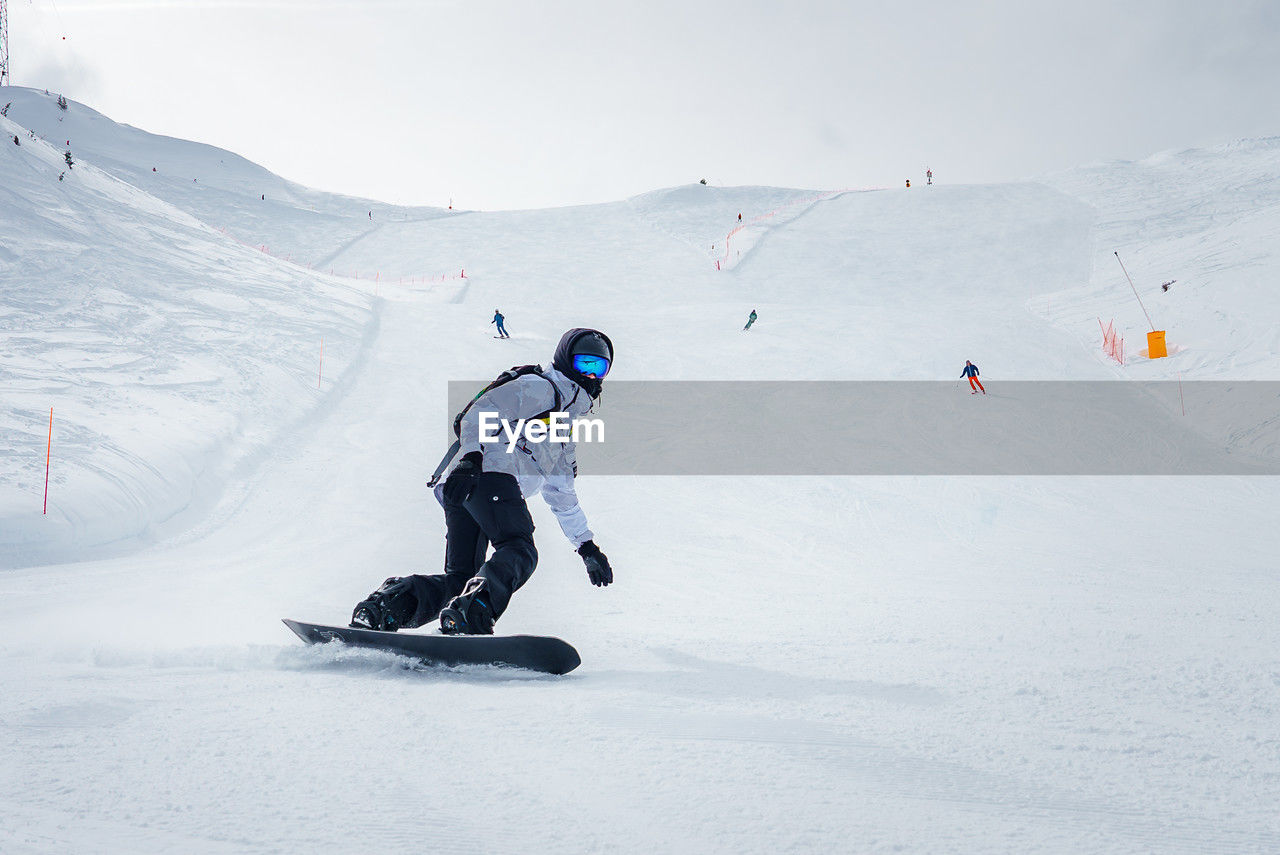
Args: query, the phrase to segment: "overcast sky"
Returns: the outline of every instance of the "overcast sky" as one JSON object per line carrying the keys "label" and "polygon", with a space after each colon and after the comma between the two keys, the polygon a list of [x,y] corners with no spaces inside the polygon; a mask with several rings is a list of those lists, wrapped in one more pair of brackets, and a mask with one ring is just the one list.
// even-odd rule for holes
{"label": "overcast sky", "polygon": [[896,184],[932,168],[937,181],[956,183],[1019,179],[1099,160],[1143,158],[1155,152],[1280,134],[1280,0],[901,2],[717,0],[528,0],[524,2],[368,0],[9,0],[12,83],[64,93],[128,125],[225,147],[305,185],[388,201],[487,209],[543,207],[612,200],[705,178],[715,185],[759,184],[822,189]]}

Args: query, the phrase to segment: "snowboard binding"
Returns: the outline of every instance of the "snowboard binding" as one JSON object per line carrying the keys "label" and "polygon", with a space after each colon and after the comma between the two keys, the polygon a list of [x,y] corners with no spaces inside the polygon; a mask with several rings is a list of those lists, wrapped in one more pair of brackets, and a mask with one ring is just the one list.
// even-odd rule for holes
{"label": "snowboard binding", "polygon": [[352,615],[350,627],[381,631],[394,632],[408,624],[416,612],[418,601],[413,591],[411,579],[400,577],[391,577],[386,580],[381,587],[364,600],[357,604]]}
{"label": "snowboard binding", "polygon": [[461,595],[452,599],[439,615],[441,630],[444,634],[491,635],[494,631],[495,617],[491,606],[487,580],[479,577],[475,577],[468,581]]}

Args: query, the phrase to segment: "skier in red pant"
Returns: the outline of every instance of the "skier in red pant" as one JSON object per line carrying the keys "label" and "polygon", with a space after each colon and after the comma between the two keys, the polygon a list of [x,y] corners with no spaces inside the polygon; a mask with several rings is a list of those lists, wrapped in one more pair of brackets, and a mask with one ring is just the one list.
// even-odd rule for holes
{"label": "skier in red pant", "polygon": [[967,360],[961,376],[969,378],[969,383],[971,387],[971,394],[976,394],[980,391],[985,395],[985,389],[982,384],[977,378],[980,373],[978,367]]}

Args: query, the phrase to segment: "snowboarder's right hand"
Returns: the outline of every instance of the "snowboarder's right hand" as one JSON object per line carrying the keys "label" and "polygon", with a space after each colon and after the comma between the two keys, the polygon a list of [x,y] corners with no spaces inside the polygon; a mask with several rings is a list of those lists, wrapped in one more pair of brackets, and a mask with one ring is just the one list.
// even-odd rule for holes
{"label": "snowboarder's right hand", "polygon": [[444,483],[442,488],[443,498],[452,504],[460,504],[466,501],[474,490],[482,470],[483,452],[474,451],[467,453],[450,474]]}
{"label": "snowboarder's right hand", "polygon": [[613,571],[606,556],[601,552],[599,548],[592,540],[587,540],[578,549],[578,554],[583,558],[590,581],[596,586],[606,586],[613,582]]}

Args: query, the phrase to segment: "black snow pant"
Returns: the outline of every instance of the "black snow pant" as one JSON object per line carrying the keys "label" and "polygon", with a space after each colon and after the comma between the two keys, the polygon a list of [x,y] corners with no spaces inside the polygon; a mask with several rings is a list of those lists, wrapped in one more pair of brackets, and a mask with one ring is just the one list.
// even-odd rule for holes
{"label": "black snow pant", "polygon": [[[495,619],[506,610],[512,594],[530,578],[537,564],[537,554],[533,540],[534,524],[515,477],[507,473],[485,472],[480,475],[473,493],[461,503],[442,500],[446,526],[446,549],[444,573],[440,575],[416,575],[411,577],[419,603],[410,626],[420,626],[434,619],[453,597],[458,596],[469,579],[479,577],[487,580]],[[493,554],[486,559],[490,544],[494,547]]]}

